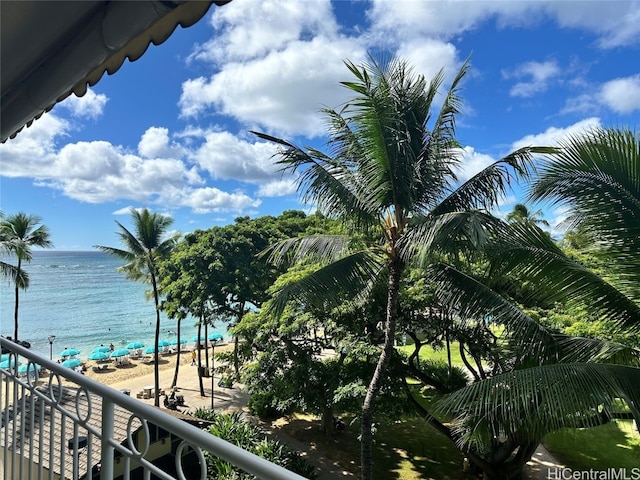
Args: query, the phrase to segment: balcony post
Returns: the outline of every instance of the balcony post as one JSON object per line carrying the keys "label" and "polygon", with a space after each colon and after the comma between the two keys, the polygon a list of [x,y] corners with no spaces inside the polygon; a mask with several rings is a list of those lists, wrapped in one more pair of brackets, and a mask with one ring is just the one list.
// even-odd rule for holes
{"label": "balcony post", "polygon": [[101,444],[101,463],[100,480],[113,480],[114,476],[114,447],[110,444],[114,436],[114,403],[110,400],[106,398],[103,398],[102,413],[102,432],[103,438]]}

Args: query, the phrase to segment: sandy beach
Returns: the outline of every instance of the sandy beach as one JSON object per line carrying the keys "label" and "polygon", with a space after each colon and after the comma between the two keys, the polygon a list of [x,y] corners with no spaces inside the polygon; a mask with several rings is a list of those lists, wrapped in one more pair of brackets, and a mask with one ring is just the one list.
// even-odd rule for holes
{"label": "sandy beach", "polygon": [[[154,364],[148,364],[139,359],[131,359],[129,364],[117,368],[113,363],[103,363],[89,361],[85,362],[87,369],[84,375],[117,390],[129,390],[132,397],[137,398],[138,393],[142,392],[149,387],[153,388],[154,382]],[[179,407],[181,411],[194,410],[200,407],[211,408],[212,379],[208,377],[203,377],[204,396],[200,395],[198,371],[197,367],[191,365],[191,351],[187,350],[180,353],[180,365],[178,379],[176,386],[178,394],[183,395],[185,399],[185,407]],[[242,385],[236,384],[231,388],[223,388],[218,386],[219,376],[213,378],[214,405],[215,411],[229,411],[245,409],[249,397],[242,390]],[[177,358],[177,353],[161,355],[159,362],[160,389],[168,393],[171,389]],[[233,344],[216,345],[216,353],[232,350]],[[105,370],[95,372],[92,367],[102,365],[108,365]],[[138,398],[143,402],[153,405],[155,399]],[[202,354],[203,365],[205,353],[203,349]],[[216,368],[220,366],[216,361]]]}

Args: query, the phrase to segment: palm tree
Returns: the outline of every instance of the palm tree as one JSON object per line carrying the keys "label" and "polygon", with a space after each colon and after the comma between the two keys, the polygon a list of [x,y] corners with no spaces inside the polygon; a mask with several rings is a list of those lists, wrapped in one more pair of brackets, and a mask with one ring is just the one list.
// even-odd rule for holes
{"label": "palm tree", "polygon": [[535,225],[543,225],[548,227],[549,225],[548,221],[544,220],[542,217],[543,213],[540,209],[532,213],[524,204],[519,203],[514,206],[513,211],[506,215],[507,221],[512,222],[529,222]]}
{"label": "palm tree", "polygon": [[120,223],[115,221],[121,230],[117,233],[125,249],[97,245],[95,247],[109,254],[129,262],[118,268],[130,280],[151,283],[155,305],[156,317],[154,362],[155,392],[154,396],[155,406],[159,408],[159,385],[158,348],[160,328],[159,280],[157,270],[158,262],[169,255],[176,243],[176,237],[166,238],[168,228],[174,221],[169,217],[155,213],[151,213],[148,209],[138,210],[130,209],[135,231],[135,235]]}
{"label": "palm tree", "polygon": [[38,225],[41,221],[41,217],[20,212],[6,217],[1,223],[2,246],[5,251],[17,257],[17,263],[15,270],[2,268],[3,272],[9,274],[14,281],[15,289],[14,328],[14,341],[18,342],[19,316],[19,290],[28,288],[28,277],[24,276],[22,269],[23,261],[28,262],[32,260],[31,247],[51,248],[53,245],[49,238],[49,229],[44,225]]}
{"label": "palm tree", "polygon": [[[506,272],[524,278],[535,287],[536,295],[548,302],[559,301],[589,309],[592,317],[610,321],[628,332],[640,332],[640,167],[640,136],[626,129],[596,129],[564,140],[544,164],[530,188],[530,199],[570,207],[568,226],[596,240],[591,252],[607,261],[611,274],[605,279],[565,255],[555,242],[532,224],[514,223],[508,226],[492,251],[493,275]],[[559,428],[596,426],[616,417],[612,407],[616,399],[623,399],[636,423],[640,424],[640,353],[636,350],[592,339],[560,338],[554,355],[538,355],[538,366],[519,369],[466,387],[449,396],[441,405],[442,411],[457,417],[454,423],[466,443],[486,441],[498,432],[507,437],[526,439],[537,442],[548,432]],[[457,305],[470,311],[489,311],[500,303],[500,299],[481,294],[473,296],[468,285],[457,290],[448,279],[440,285],[440,291],[447,291],[449,304]]]}
{"label": "palm tree", "polygon": [[[29,287],[29,278],[27,272],[21,269],[20,270],[15,266],[4,261],[0,261],[0,277],[8,278],[10,282],[17,285],[24,290]],[[0,211],[0,256],[10,255],[10,246],[8,238],[8,230],[4,223],[4,215],[2,211]]]}
{"label": "palm tree", "polygon": [[390,358],[394,351],[400,279],[409,262],[427,259],[429,252],[439,246],[482,242],[493,219],[484,209],[493,206],[507,187],[513,170],[525,175],[532,149],[522,149],[507,156],[457,188],[454,170],[459,162],[459,149],[455,137],[455,117],[459,112],[458,86],[468,69],[466,62],[455,77],[436,118],[431,116],[432,105],[445,77],[441,71],[429,84],[403,61],[395,59],[378,63],[373,60],[359,67],[350,62],[345,63],[356,80],[341,83],[356,95],[340,112],[330,109],[323,109],[329,125],[329,155],[310,147],[304,149],[284,140],[256,132],[259,137],[282,145],[278,161],[284,171],[299,172],[298,187],[304,200],[316,204],[329,216],[341,220],[350,232],[366,238],[375,233],[376,241],[362,249],[350,248],[349,239],[354,237],[319,236],[291,239],[280,243],[270,251],[272,259],[321,259],[326,265],[299,281],[277,290],[273,306],[280,311],[289,300],[320,306],[344,297],[338,294],[363,295],[376,282],[386,282],[386,309],[384,325],[384,343],[362,405],[361,430],[361,457],[362,479],[372,479],[372,427],[375,402]]}

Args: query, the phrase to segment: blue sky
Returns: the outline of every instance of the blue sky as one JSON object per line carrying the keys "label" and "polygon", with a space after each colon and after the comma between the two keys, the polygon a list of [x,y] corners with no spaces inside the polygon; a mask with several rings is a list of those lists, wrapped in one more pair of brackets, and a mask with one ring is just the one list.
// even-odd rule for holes
{"label": "blue sky", "polygon": [[[450,79],[468,56],[473,67],[463,83],[464,112],[458,119],[458,138],[464,149],[463,179],[522,145],[551,145],[560,138],[597,125],[640,128],[640,1],[475,2],[398,0],[340,1],[235,0],[223,7],[214,7],[195,27],[180,29],[162,46],[151,46],[141,59],[104,78],[82,98],[69,98],[0,147],[0,204],[5,215],[22,211],[40,216],[51,231],[56,250],[89,250],[96,244],[117,246],[115,219],[129,227],[129,209],[145,207],[173,217],[175,230],[183,233],[231,223],[238,216],[276,215],[289,208],[308,208],[298,202],[293,178],[280,175],[271,157],[275,147],[258,141],[248,131],[257,129],[301,144],[323,147],[323,120],[317,111],[324,106],[339,107],[349,94],[338,82],[352,79],[342,61],[362,62],[370,52],[388,51],[408,60],[430,80],[442,67]],[[545,218],[554,226],[567,214],[560,209],[545,209]],[[522,198],[519,192],[504,199],[499,211],[506,213]]]}

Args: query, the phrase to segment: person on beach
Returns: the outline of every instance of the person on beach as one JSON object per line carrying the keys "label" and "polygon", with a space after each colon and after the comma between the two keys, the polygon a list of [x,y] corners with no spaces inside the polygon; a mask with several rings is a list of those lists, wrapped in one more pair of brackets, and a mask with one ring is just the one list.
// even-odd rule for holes
{"label": "person on beach", "polygon": [[114,345],[112,342],[109,347],[111,351],[114,351]]}
{"label": "person on beach", "polygon": [[196,349],[192,350],[192,356],[191,354],[192,359],[191,366],[192,366],[196,365],[196,359],[197,355],[196,354]]}

